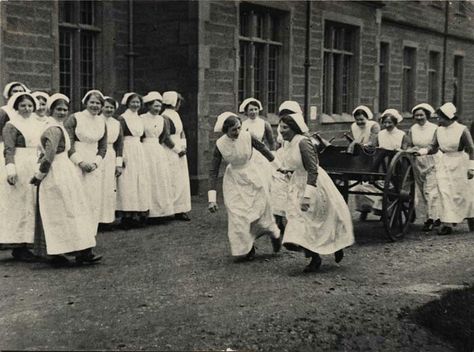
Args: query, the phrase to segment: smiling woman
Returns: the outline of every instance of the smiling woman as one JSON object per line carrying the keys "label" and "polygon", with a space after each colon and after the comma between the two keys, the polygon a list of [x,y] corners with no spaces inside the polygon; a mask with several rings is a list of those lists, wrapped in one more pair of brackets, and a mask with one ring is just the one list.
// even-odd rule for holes
{"label": "smiling woman", "polygon": [[100,211],[99,212],[101,189],[101,163],[106,154],[107,146],[107,130],[105,120],[100,114],[104,103],[104,96],[99,90],[91,90],[85,94],[82,100],[85,109],[68,117],[64,124],[71,141],[71,147],[69,151],[69,156],[76,166],[86,192],[91,208],[98,224]]}

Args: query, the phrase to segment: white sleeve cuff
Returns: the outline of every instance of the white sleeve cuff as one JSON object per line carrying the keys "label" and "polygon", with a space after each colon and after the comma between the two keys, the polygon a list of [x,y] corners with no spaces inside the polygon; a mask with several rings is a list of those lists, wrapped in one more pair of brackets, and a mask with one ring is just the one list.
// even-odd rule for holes
{"label": "white sleeve cuff", "polygon": [[46,173],[38,172],[34,174],[35,178],[40,179],[38,180],[43,180],[46,176],[47,174]]}
{"label": "white sleeve cuff", "polygon": [[214,202],[215,204],[216,200],[217,194],[216,190],[212,190],[208,191],[208,202]]}
{"label": "white sleeve cuff", "polygon": [[176,153],[178,154],[182,151],[175,143],[175,145],[172,150]]}
{"label": "white sleeve cuff", "polygon": [[121,167],[123,167],[123,157],[116,157],[116,166]]}
{"label": "white sleeve cuff", "polygon": [[470,160],[469,163],[469,168],[470,170],[474,170],[474,160]]}
{"label": "white sleeve cuff", "polygon": [[277,170],[281,168],[282,166],[282,164],[278,157],[275,157],[273,161],[271,163],[272,166]]}
{"label": "white sleeve cuff", "polygon": [[70,157],[70,159],[74,164],[79,165],[79,163],[83,161],[83,160],[80,155],[77,152],[73,154]]}
{"label": "white sleeve cuff", "polygon": [[309,185],[307,184],[305,188],[304,194],[304,198],[308,198],[312,200],[314,200],[314,199],[316,195],[317,189],[315,186]]}
{"label": "white sleeve cuff", "polygon": [[7,176],[12,176],[16,175],[16,168],[14,163],[10,163],[6,165],[6,168]]}
{"label": "white sleeve cuff", "polygon": [[94,162],[97,166],[98,167],[99,167],[103,159],[102,156],[98,155],[96,155],[96,157],[94,161]]}
{"label": "white sleeve cuff", "polygon": [[182,140],[181,138],[181,142],[182,148],[185,148],[183,149],[187,148],[187,141],[184,137]]}
{"label": "white sleeve cuff", "polygon": [[418,150],[418,154],[421,155],[427,155],[428,153],[428,149],[426,148],[421,148]]}

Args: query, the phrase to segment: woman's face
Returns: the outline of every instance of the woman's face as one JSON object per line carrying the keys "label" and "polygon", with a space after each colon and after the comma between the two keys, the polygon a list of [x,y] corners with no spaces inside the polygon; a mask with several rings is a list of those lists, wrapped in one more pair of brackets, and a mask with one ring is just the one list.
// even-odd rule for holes
{"label": "woman's face", "polygon": [[59,102],[61,103],[56,104],[51,114],[53,114],[51,116],[57,120],[62,121],[67,117],[68,109],[69,111],[68,105],[63,102]]}
{"label": "woman's face", "polygon": [[40,97],[36,100],[38,100],[38,107],[36,111],[37,115],[41,117],[45,116],[46,114],[46,101],[44,98]]}
{"label": "woman's face", "polygon": [[383,121],[383,125],[388,131],[392,131],[394,129],[395,125],[392,120],[392,115],[389,114],[385,116]]}
{"label": "woman's face", "polygon": [[10,97],[14,94],[18,92],[25,92],[25,90],[22,85],[16,84],[17,85],[13,85],[10,89],[9,93],[9,97]]}
{"label": "woman's face", "polygon": [[102,108],[102,104],[100,100],[96,96],[92,95],[91,95],[88,100],[86,104],[86,108],[93,116],[97,115],[101,112]]}
{"label": "woman's face", "polygon": [[131,99],[130,100],[128,104],[128,108],[134,112],[139,110],[141,106],[141,102],[139,98],[139,97],[136,96]]}
{"label": "woman's face", "polygon": [[258,117],[259,112],[259,108],[256,106],[250,103],[247,107],[247,116],[252,119],[256,119],[254,118]]}
{"label": "woman's face", "polygon": [[234,126],[230,127],[226,133],[227,136],[232,139],[237,139],[240,133],[241,129],[241,125],[240,121],[237,121],[235,125],[234,123]]}
{"label": "woman's face", "polygon": [[451,125],[451,123],[454,121],[440,115],[437,116],[438,124],[440,126],[445,127]]}
{"label": "woman's face", "polygon": [[18,106],[18,112],[21,116],[25,118],[29,117],[34,110],[34,106],[33,102],[29,99],[25,98],[22,98],[19,103]]}
{"label": "woman's face", "polygon": [[366,124],[367,119],[364,114],[358,114],[354,116],[355,121],[358,127],[364,127]]}
{"label": "woman's face", "polygon": [[423,109],[419,109],[414,112],[413,116],[416,122],[417,123],[421,126],[422,126],[426,123],[427,119],[426,113]]}
{"label": "woman's face", "polygon": [[103,115],[106,117],[111,117],[115,111],[115,105],[110,103],[110,102],[105,101],[104,106],[102,110]]}
{"label": "woman's face", "polygon": [[161,111],[162,103],[162,102],[158,100],[154,100],[150,107],[150,112],[155,115],[157,114]]}
{"label": "woman's face", "polygon": [[280,132],[282,136],[283,139],[287,141],[291,141],[295,134],[295,133],[287,124],[282,121],[280,121],[279,126]]}

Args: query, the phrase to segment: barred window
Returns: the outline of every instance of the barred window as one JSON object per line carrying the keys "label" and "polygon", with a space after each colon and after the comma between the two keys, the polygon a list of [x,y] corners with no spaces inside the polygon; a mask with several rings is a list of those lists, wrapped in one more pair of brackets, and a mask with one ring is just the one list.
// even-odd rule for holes
{"label": "barred window", "polygon": [[402,111],[405,112],[410,111],[414,105],[415,101],[416,81],[416,48],[410,47],[405,47],[403,51],[403,58],[402,91]]}
{"label": "barred window", "polygon": [[326,21],[324,32],[324,59],[323,82],[323,113],[332,114],[350,113],[354,103],[354,94],[355,90],[354,83],[355,79],[356,59],[355,55],[358,44],[358,28],[353,26],[343,24],[330,21]]}
{"label": "barred window", "polygon": [[81,97],[89,90],[95,88],[96,47],[97,37],[101,29],[97,26],[96,13],[97,2],[93,0],[74,1],[64,0],[59,0],[59,65],[60,91],[70,97],[73,103],[73,109],[79,109]]}
{"label": "barred window", "polygon": [[440,89],[440,53],[435,51],[430,51],[429,54],[428,80],[428,102],[433,106],[440,106],[440,93],[439,95]]}
{"label": "barred window", "polygon": [[282,55],[283,44],[280,31],[280,24],[283,14],[278,11],[264,7],[247,4],[241,4],[240,10],[239,63],[238,96],[239,105],[246,97],[253,97],[261,101],[264,108],[264,113],[277,113],[278,105],[280,98]]}

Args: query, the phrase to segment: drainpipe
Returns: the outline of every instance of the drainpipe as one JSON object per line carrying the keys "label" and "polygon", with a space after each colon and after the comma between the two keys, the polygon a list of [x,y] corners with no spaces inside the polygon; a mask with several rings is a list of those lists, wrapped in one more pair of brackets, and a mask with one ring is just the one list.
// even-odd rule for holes
{"label": "drainpipe", "polygon": [[447,54],[447,44],[448,34],[449,12],[449,1],[445,1],[445,24],[444,28],[443,47],[443,57],[442,78],[442,99],[441,103],[443,104],[445,101],[446,76]]}
{"label": "drainpipe", "polygon": [[310,106],[310,69],[311,65],[310,60],[310,50],[311,28],[311,0],[306,0],[306,37],[305,50],[304,73],[305,77],[304,86],[304,106],[305,120],[309,122]]}
{"label": "drainpipe", "polygon": [[128,23],[129,27],[128,50],[127,54],[128,58],[128,91],[133,91],[134,87],[134,56],[136,55],[134,51],[133,28],[134,23],[133,20],[133,0],[128,0],[129,16]]}

